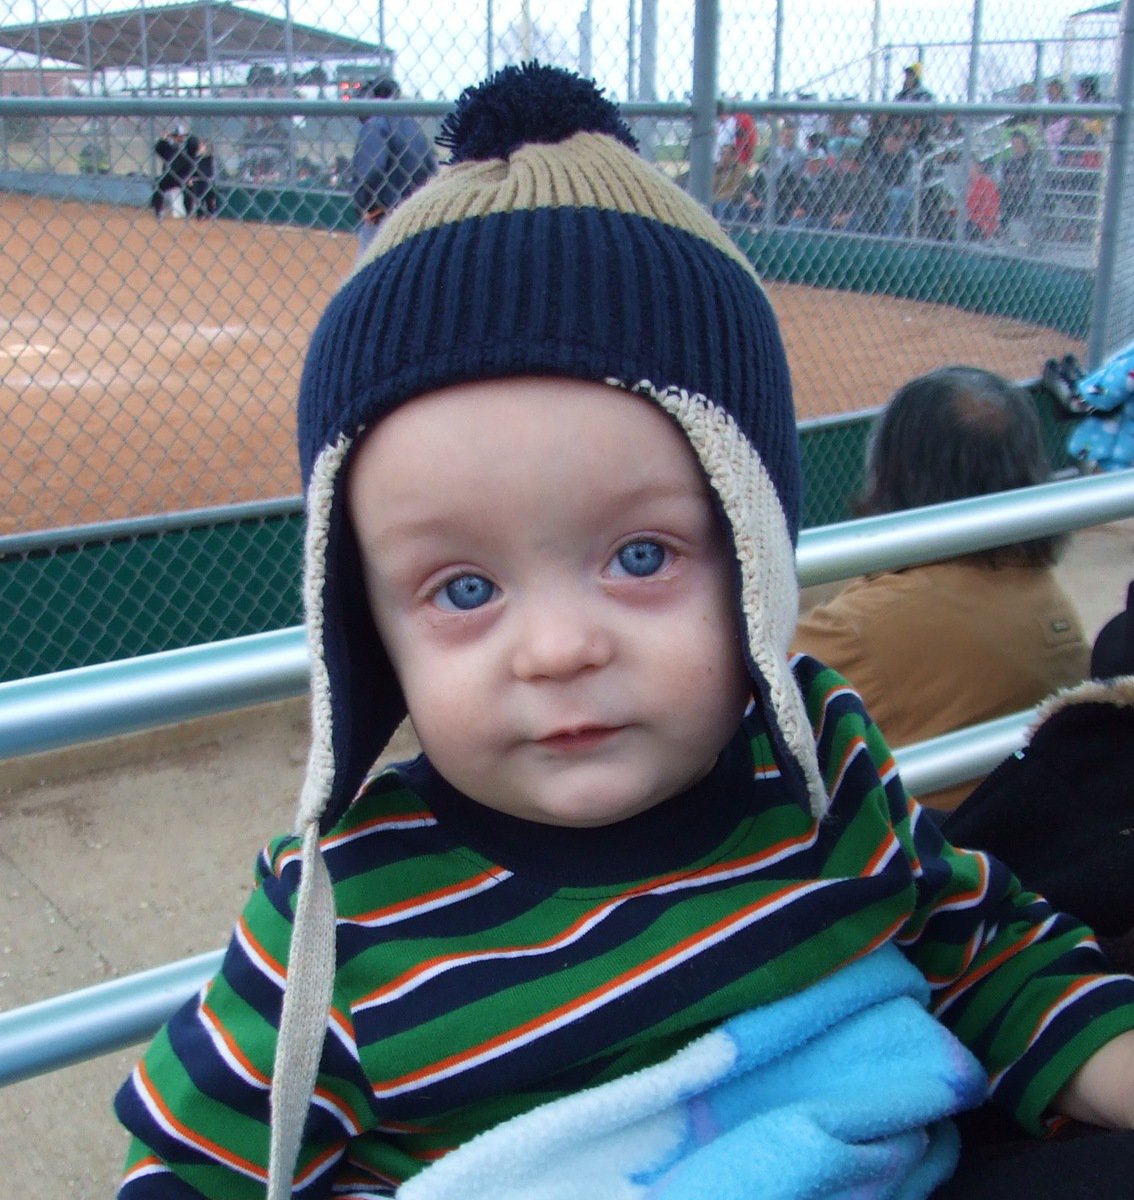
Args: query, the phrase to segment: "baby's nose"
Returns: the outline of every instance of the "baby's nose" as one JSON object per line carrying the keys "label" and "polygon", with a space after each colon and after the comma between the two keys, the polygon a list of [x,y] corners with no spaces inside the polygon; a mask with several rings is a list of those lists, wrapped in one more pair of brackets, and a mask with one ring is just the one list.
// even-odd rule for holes
{"label": "baby's nose", "polygon": [[569,678],[579,673],[606,665],[611,660],[613,644],[611,633],[586,603],[576,598],[560,596],[556,600],[539,602],[521,620],[514,651],[513,666],[517,677],[528,680]]}

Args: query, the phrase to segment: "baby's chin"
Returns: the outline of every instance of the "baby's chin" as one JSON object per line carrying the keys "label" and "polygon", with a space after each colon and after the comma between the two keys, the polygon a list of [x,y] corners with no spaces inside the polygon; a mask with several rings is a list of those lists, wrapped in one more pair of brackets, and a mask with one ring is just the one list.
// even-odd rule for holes
{"label": "baby's chin", "polygon": [[554,792],[538,794],[502,796],[498,793],[482,797],[466,792],[475,802],[495,811],[537,824],[574,829],[598,829],[615,825],[642,815],[677,798],[705,776],[712,767],[711,765],[678,787],[668,786],[645,792],[626,792],[593,786],[574,792]]}

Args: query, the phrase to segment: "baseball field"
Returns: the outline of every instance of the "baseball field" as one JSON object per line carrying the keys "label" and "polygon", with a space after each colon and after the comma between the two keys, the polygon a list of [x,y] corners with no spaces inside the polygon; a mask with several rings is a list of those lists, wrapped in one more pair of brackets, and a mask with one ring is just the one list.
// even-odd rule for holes
{"label": "baseball field", "polygon": [[[351,234],[231,221],[164,220],[142,210],[6,195],[0,201],[5,253],[0,259],[3,329],[0,339],[0,407],[6,432],[0,450],[0,535],[291,495],[299,491],[291,413],[304,351],[321,308],[350,268],[356,247]],[[1017,378],[1035,376],[1046,358],[1083,347],[1053,330],[903,299],[776,284],[769,288],[788,346],[800,419],[875,407],[907,378],[951,361],[977,364]]]}

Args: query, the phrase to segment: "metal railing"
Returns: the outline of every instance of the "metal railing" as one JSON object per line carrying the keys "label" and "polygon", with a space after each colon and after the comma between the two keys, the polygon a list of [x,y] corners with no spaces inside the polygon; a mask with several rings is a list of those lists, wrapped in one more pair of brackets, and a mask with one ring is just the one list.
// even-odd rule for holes
{"label": "metal railing", "polygon": [[[297,629],[0,685],[0,759],[186,719],[303,692],[307,669],[302,629]],[[801,534],[798,558],[801,583],[809,585],[838,580],[869,571],[911,565],[1051,533],[1058,533],[1134,516],[1134,471],[1050,483],[1020,491],[814,529]],[[7,1085],[133,1044],[149,1036],[218,969],[222,952],[214,951],[0,1014],[0,1085]],[[894,754],[908,786],[915,794],[981,775],[1020,745],[1032,713],[1022,712],[901,749]]]}

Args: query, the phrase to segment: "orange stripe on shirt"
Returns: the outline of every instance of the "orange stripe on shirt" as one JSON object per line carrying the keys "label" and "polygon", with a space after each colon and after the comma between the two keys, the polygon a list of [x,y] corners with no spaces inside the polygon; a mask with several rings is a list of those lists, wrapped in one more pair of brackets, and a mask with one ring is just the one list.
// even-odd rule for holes
{"label": "orange stripe on shirt", "polygon": [[757,869],[766,862],[815,840],[815,827],[802,834],[784,839],[759,853],[723,864],[716,864],[694,872],[675,872],[647,884],[635,885],[622,894],[585,913],[557,934],[540,942],[497,947],[481,952],[457,952],[423,961],[356,1001],[353,1009],[357,1012],[403,994],[407,990],[456,966],[504,958],[534,956],[557,950],[570,943],[627,902],[639,896],[664,892],[676,884],[692,886],[711,883],[719,878]]}
{"label": "orange stripe on shirt", "polygon": [[167,1125],[179,1139],[217,1161],[221,1162],[246,1175],[263,1182],[267,1182],[267,1172],[262,1166],[195,1132],[177,1118],[157,1091],[147,1072],[144,1061],[139,1063],[136,1069],[141,1086],[148,1101]]}
{"label": "orange stripe on shirt", "polygon": [[569,1018],[607,1002],[609,998],[630,990],[671,962],[689,956],[699,948],[712,945],[731,928],[745,924],[766,910],[778,908],[792,896],[803,896],[823,886],[830,886],[833,881],[817,880],[785,886],[753,903],[743,907],[599,986],[558,1007],[468,1049],[431,1063],[405,1075],[390,1080],[371,1081],[376,1095],[386,1095],[406,1090],[431,1077],[459,1073],[481,1059],[494,1057],[509,1046],[531,1040],[530,1036],[569,1022]]}

